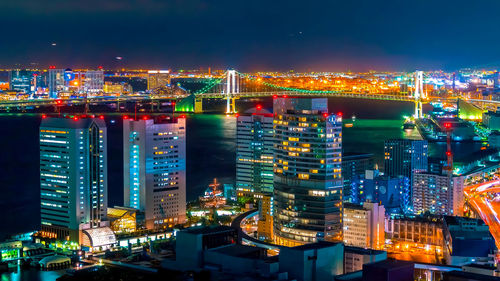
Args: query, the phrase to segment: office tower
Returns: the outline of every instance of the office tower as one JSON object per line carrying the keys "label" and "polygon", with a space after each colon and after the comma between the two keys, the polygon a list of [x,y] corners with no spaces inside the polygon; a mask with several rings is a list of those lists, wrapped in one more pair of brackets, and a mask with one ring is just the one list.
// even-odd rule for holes
{"label": "office tower", "polygon": [[268,112],[263,114],[263,113],[237,117],[237,137],[236,160],[236,186],[238,197],[242,196],[247,197],[253,196],[254,193],[269,192],[273,192],[273,115]]}
{"label": "office tower", "polygon": [[164,229],[185,221],[186,213],[186,149],[185,145],[186,127],[184,118],[157,117],[152,119],[145,117],[140,120],[125,119],[123,124],[124,160],[124,198],[125,206],[141,210],[145,213],[145,224],[147,229]]}
{"label": "office tower", "polygon": [[314,242],[322,239],[342,241],[342,193],[341,162],[342,140],[342,120],[340,116],[329,115],[326,98],[276,98],[274,102],[274,203],[274,228],[275,242],[282,245],[291,246]]}
{"label": "office tower", "polygon": [[385,174],[391,177],[404,176],[411,179],[413,172],[426,172],[428,163],[428,144],[426,140],[393,139],[384,141],[384,170]]}
{"label": "office tower", "polygon": [[98,94],[102,92],[103,92],[104,82],[104,73],[102,70],[92,71],[94,70],[89,70],[85,72],[84,71],[83,87],[83,91],[89,94]]}
{"label": "office tower", "polygon": [[343,211],[343,237],[345,245],[371,249],[381,249],[385,244],[385,210],[384,206],[377,203],[366,202],[362,204],[345,203]]}
{"label": "office tower", "polygon": [[413,194],[413,206],[414,212],[418,214],[428,212],[432,214],[447,215],[452,215],[459,216],[463,215],[464,197],[464,177],[460,176],[455,176],[441,175],[426,173],[415,173],[413,176],[413,182],[412,186]]}
{"label": "office tower", "polygon": [[41,189],[41,219],[42,231],[55,233],[58,239],[64,240],[79,241],[79,229],[100,227],[101,221],[106,217],[107,209],[107,136],[105,123],[102,119],[88,118],[65,118],[43,118],[40,128],[40,167]]}
{"label": "office tower", "polygon": [[344,202],[350,202],[359,203],[355,199],[356,194],[352,192],[353,179],[358,178],[363,175],[364,175],[366,170],[372,170],[374,167],[374,161],[373,154],[367,153],[344,153],[342,156],[342,168],[343,190],[343,196]]}
{"label": "office tower", "polygon": [[170,73],[169,70],[150,70],[148,71],[147,84],[147,89],[149,90],[153,90],[160,87],[165,87],[171,83]]}
{"label": "office tower", "polygon": [[65,73],[64,69],[54,69],[56,68],[51,66],[48,71],[48,79],[49,97],[52,98],[58,98],[58,94],[59,92],[64,90],[65,83],[65,79],[64,74]]}
{"label": "office tower", "polygon": [[19,91],[24,93],[29,94],[32,92],[33,80],[34,75],[33,77],[34,72],[33,71],[25,70],[11,70],[9,73],[9,82],[10,90]]}

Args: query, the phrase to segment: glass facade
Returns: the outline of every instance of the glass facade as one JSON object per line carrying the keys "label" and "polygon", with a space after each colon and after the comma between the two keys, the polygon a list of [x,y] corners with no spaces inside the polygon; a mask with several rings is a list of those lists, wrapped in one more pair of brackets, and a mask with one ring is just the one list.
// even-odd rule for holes
{"label": "glass facade", "polygon": [[273,191],[273,119],[272,115],[261,115],[239,116],[237,120],[237,141],[236,164],[236,185],[238,196],[248,196],[257,193]]}
{"label": "glass facade", "polygon": [[327,99],[277,98],[274,102],[274,200],[274,229],[275,241],[280,244],[290,246],[314,242],[321,238],[334,241],[342,241],[342,189],[343,185],[341,172],[342,133],[341,129],[342,121],[341,116],[328,114]]}

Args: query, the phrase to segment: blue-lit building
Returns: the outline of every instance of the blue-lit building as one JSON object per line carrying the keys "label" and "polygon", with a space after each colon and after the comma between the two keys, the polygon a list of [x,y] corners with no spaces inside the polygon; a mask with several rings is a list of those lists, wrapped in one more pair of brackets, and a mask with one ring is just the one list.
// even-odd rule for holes
{"label": "blue-lit building", "polygon": [[186,122],[185,118],[175,118],[165,117],[149,118],[145,117],[139,120],[125,119],[123,123],[123,136],[124,148],[123,152],[124,166],[124,198],[125,206],[141,210],[145,213],[145,224],[147,229],[163,229],[180,223],[184,223],[186,216]]}
{"label": "blue-lit building", "polygon": [[411,207],[410,189],[411,189],[409,178],[403,176],[395,177],[391,177],[379,174],[379,170],[367,170],[364,175],[356,178],[352,181],[351,188],[352,189],[351,202],[356,203],[360,203],[368,201],[380,203],[382,205],[386,208],[387,213],[395,212],[396,213],[405,213],[409,211]]}
{"label": "blue-lit building", "polygon": [[9,73],[9,84],[10,90],[18,91],[23,93],[30,94],[32,91],[34,72],[29,70],[22,70],[16,69],[18,70],[11,70]]}
{"label": "blue-lit building", "polygon": [[107,137],[105,121],[97,118],[47,118],[43,119],[40,128],[40,170],[41,204],[41,231],[53,234],[60,240],[79,241],[79,229],[99,228],[107,213]]}
{"label": "blue-lit building", "polygon": [[480,219],[452,216],[444,216],[443,236],[445,245],[444,250],[444,256],[447,264],[452,265],[463,265],[473,263],[485,263],[496,264],[494,251],[497,250],[494,238],[491,234],[488,226]]}
{"label": "blue-lit building", "polygon": [[374,161],[373,154],[365,153],[344,153],[342,156],[342,168],[343,190],[343,197],[345,202],[359,203],[359,201],[354,201],[358,194],[353,194],[352,190],[354,183],[355,179],[358,179],[364,175],[366,170],[370,170],[374,169]]}
{"label": "blue-lit building", "polygon": [[251,197],[257,193],[262,193],[273,192],[273,115],[263,110],[259,110],[258,113],[254,112],[254,114],[237,116],[237,136],[236,159],[236,188],[238,197]]}

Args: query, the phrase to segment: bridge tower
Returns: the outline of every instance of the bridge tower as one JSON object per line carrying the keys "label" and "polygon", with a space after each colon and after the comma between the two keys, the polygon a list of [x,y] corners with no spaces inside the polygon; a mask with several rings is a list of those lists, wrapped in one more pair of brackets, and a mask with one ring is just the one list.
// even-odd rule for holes
{"label": "bridge tower", "polygon": [[415,108],[414,119],[419,119],[423,117],[422,108],[423,104],[421,100],[426,98],[426,95],[423,89],[423,71],[416,71],[415,74],[415,90],[414,90]]}
{"label": "bridge tower", "polygon": [[227,104],[226,109],[226,114],[229,114],[236,113],[236,108],[235,104],[236,96],[235,94],[239,93],[240,87],[239,79],[238,74],[235,70],[228,70],[226,75],[226,87],[225,92]]}

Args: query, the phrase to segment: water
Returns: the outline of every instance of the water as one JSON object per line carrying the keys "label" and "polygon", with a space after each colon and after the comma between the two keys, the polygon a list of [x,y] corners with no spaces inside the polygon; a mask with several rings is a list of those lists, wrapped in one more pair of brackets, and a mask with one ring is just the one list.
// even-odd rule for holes
{"label": "water", "polygon": [[50,271],[43,271],[31,268],[32,269],[19,270],[12,272],[4,273],[0,275],[0,281],[51,281],[55,280],[65,274],[66,270]]}

